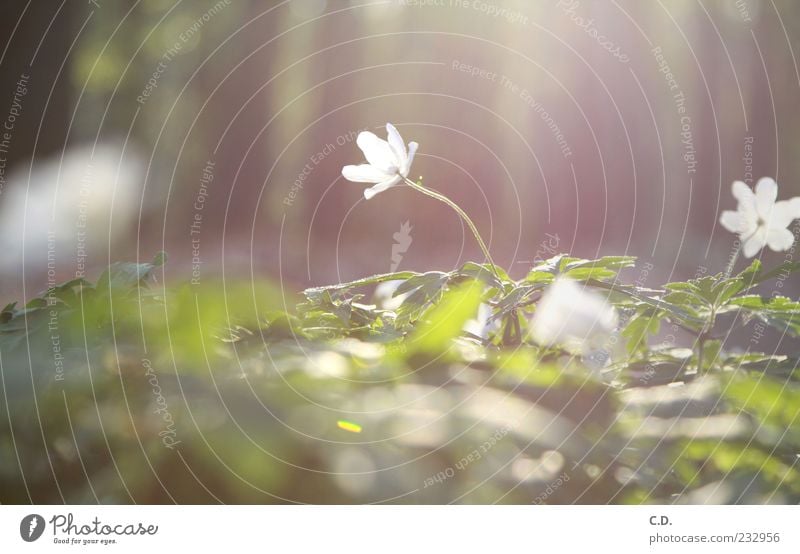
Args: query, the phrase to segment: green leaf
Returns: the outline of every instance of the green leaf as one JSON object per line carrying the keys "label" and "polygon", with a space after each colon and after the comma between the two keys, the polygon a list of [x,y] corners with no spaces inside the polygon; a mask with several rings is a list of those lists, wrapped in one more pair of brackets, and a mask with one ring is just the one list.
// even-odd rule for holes
{"label": "green leaf", "polygon": [[[614,283],[607,283],[602,281],[588,280],[587,285],[605,290],[626,296],[634,302],[634,307],[649,306],[664,311],[672,318],[683,323],[688,326],[695,327],[702,325],[704,321],[693,307],[677,305],[662,299],[657,298],[650,295],[656,295],[663,291],[659,291]],[[619,304],[619,302],[613,302],[612,303]]]}
{"label": "green leaf", "polygon": [[152,263],[154,267],[160,267],[166,264],[167,260],[167,253],[164,251],[159,251],[154,257]]}
{"label": "green leaf", "polygon": [[565,271],[564,275],[576,281],[585,281],[590,279],[603,280],[614,279],[618,273],[616,271],[602,267],[579,267]]}
{"label": "green leaf", "polygon": [[[490,285],[499,289],[503,289],[503,283],[496,277],[489,264],[479,264],[472,262],[466,262],[462,267],[453,273],[454,276],[465,277],[473,279],[479,279]],[[510,282],[511,280],[506,272],[501,268],[495,265],[495,270],[503,281]]]}
{"label": "green leaf", "polygon": [[543,284],[537,285],[521,285],[514,288],[499,301],[495,307],[492,319],[496,319],[502,317],[512,311],[520,308],[530,302],[529,298],[535,292],[543,288]]}
{"label": "green leaf", "polygon": [[25,308],[30,311],[47,307],[47,303],[46,299],[42,298],[34,298],[28,302],[25,306]]}
{"label": "green leaf", "polygon": [[163,252],[159,252],[150,263],[116,262],[110,265],[108,269],[104,271],[98,279],[96,289],[99,292],[125,293],[137,286],[146,286],[146,280],[151,275],[152,271],[163,264],[166,259],[166,254]]}
{"label": "green leaf", "polygon": [[757,317],[766,323],[782,331],[796,336],[800,335],[800,304],[786,297],[779,296],[768,298],[757,295],[747,295],[732,299],[729,303]]}
{"label": "green leaf", "polygon": [[719,364],[722,351],[722,342],[718,340],[707,340],[703,346],[703,364],[701,370],[706,371],[710,370]]}
{"label": "green leaf", "polygon": [[569,258],[564,254],[558,254],[533,267],[531,272],[546,272],[554,275],[560,273],[562,260],[566,259],[568,264],[568,260],[574,260],[574,258]]}
{"label": "green leaf", "polygon": [[663,298],[663,300],[673,305],[682,307],[688,310],[695,311],[699,309],[705,309],[710,307],[706,301],[696,294],[685,291],[676,291],[666,294]]}
{"label": "green leaf", "polygon": [[743,290],[745,286],[745,282],[738,278],[734,279],[728,279],[719,284],[714,291],[716,298],[715,302],[717,306],[721,306],[725,304],[734,296]]}
{"label": "green leaf", "polygon": [[797,421],[800,421],[800,389],[781,381],[764,376],[750,376],[744,377],[737,375],[729,381],[723,390],[724,394],[742,409],[754,415],[763,423],[770,424],[780,428],[791,428],[796,430]]}
{"label": "green leaf", "polygon": [[695,295],[699,294],[699,289],[696,285],[691,282],[673,282],[665,284],[665,289],[671,291],[683,292]]}
{"label": "green leaf", "polygon": [[551,283],[554,279],[554,274],[550,272],[538,270],[531,270],[523,280],[525,282],[535,284],[547,284]]}
{"label": "green leaf", "polygon": [[616,277],[619,270],[634,266],[637,258],[629,256],[607,256],[594,260],[588,260],[570,257],[560,254],[549,259],[533,268],[525,278],[526,282],[546,282],[547,278],[544,274],[558,275],[562,274],[574,280],[583,281],[591,279],[600,280],[612,279]]}
{"label": "green leaf", "polygon": [[738,355],[730,355],[725,359],[723,364],[725,368],[735,371],[744,371],[761,373],[782,379],[793,378],[800,379],[800,375],[797,375],[797,371],[800,366],[800,360],[782,355],[769,355],[761,353],[747,353]]}
{"label": "green leaf", "polygon": [[584,268],[590,268],[614,270],[615,275],[618,270],[635,266],[636,257],[628,256],[607,256],[594,260],[583,260],[570,258],[562,260],[561,265],[563,271],[568,272]]}
{"label": "green leaf", "polygon": [[432,287],[437,287],[444,284],[449,277],[449,274],[437,271],[433,271],[422,274],[416,275],[406,280],[398,286],[392,296],[395,297],[421,288]]}
{"label": "green leaf", "polygon": [[743,290],[746,282],[740,277],[726,278],[722,273],[715,275],[692,280],[688,282],[676,282],[665,285],[666,290],[670,291],[663,300],[676,304],[697,309],[704,307],[715,310],[725,305],[729,299]]}
{"label": "green leaf", "polygon": [[316,297],[326,292],[339,292],[371,285],[394,280],[408,280],[421,274],[411,271],[401,271],[392,273],[380,274],[340,284],[316,287],[305,289],[302,293],[309,299]]}
{"label": "green leaf", "polygon": [[445,352],[449,347],[452,340],[460,335],[464,325],[469,319],[474,318],[483,297],[484,283],[474,280],[462,283],[445,292],[440,302],[432,309],[426,315],[417,327],[410,339],[411,351],[428,353],[433,355]]}
{"label": "green leaf", "polygon": [[666,314],[659,310],[648,307],[644,307],[639,309],[630,319],[621,333],[621,335],[627,339],[627,348],[630,353],[638,352],[646,350],[648,336],[657,334],[660,329],[661,320]]}
{"label": "green leaf", "polygon": [[539,360],[539,353],[535,349],[527,348],[516,348],[516,349],[497,352],[493,361],[501,376],[513,379],[515,383],[525,383],[536,386],[549,388],[559,385],[564,379],[564,373],[562,368],[551,365],[540,365]]}
{"label": "green leaf", "polygon": [[11,320],[14,316],[15,312],[15,308],[18,302],[13,302],[6,305],[0,313],[0,324],[4,324]]}
{"label": "green leaf", "polygon": [[403,326],[420,318],[430,306],[438,302],[449,280],[449,274],[438,272],[431,272],[411,279],[399,286],[394,296],[410,292],[409,296],[404,299],[401,305],[396,311],[397,325]]}
{"label": "green leaf", "polygon": [[787,261],[772,269],[763,271],[761,262],[755,259],[752,264],[738,275],[743,281],[747,285],[748,289],[753,287],[761,283],[783,275],[787,276],[800,270],[800,262],[796,261]]}

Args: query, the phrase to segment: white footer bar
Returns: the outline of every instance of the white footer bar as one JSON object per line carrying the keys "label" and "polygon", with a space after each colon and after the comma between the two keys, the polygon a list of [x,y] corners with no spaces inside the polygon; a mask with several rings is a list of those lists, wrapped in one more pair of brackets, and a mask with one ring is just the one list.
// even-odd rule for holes
{"label": "white footer bar", "polygon": [[168,548],[203,547],[204,552],[238,547],[249,551],[257,547],[264,552],[384,553],[427,552],[536,552],[548,548],[588,548],[619,553],[664,552],[753,552],[766,553],[800,552],[800,506],[344,506],[0,506],[0,552],[161,552]]}

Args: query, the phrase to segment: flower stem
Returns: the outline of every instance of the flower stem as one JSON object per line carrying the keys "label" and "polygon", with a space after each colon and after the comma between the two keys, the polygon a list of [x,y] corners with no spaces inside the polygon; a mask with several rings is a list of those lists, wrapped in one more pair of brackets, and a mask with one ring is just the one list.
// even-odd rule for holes
{"label": "flower stem", "polygon": [[414,189],[430,197],[438,200],[446,204],[454,210],[466,223],[472,232],[486,259],[491,267],[493,273],[496,278],[501,281],[499,274],[487,247],[479,233],[476,226],[465,212],[454,202],[445,196],[439,193],[429,189],[405,177],[405,182]]}
{"label": "flower stem", "polygon": [[745,237],[740,236],[738,245],[726,269],[725,276],[726,278],[730,277],[731,273],[732,273],[739,256],[743,248],[743,245],[758,232],[758,227]]}
{"label": "flower stem", "polygon": [[725,273],[725,277],[728,278],[730,277],[732,273],[739,256],[742,249],[742,242],[740,239],[739,244],[734,253],[726,269]]}
{"label": "flower stem", "polygon": [[705,340],[705,333],[703,333],[698,339],[697,369],[697,376],[701,375],[703,372],[704,358]]}
{"label": "flower stem", "polygon": [[711,336],[711,334],[716,324],[716,311],[712,305],[708,319],[704,325],[698,337],[698,350],[697,357],[698,361],[697,374],[699,375],[703,373],[704,369],[705,346],[707,341]]}

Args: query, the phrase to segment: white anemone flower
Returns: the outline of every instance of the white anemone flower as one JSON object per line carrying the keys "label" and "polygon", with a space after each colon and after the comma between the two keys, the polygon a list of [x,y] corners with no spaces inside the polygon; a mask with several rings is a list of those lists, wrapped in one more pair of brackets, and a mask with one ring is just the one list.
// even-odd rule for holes
{"label": "white anemone flower", "polygon": [[778,185],[772,178],[764,177],[757,182],[754,193],[744,182],[735,181],[732,186],[732,192],[738,203],[737,211],[725,211],[721,214],[720,222],[725,229],[739,235],[743,245],[743,252],[746,257],[752,257],[766,246],[775,251],[786,251],[793,245],[795,236],[788,228],[793,220],[800,218],[800,197],[776,202],[778,189]]}
{"label": "white anemone flower", "polygon": [[589,290],[572,280],[562,277],[556,279],[547,289],[536,307],[531,323],[531,335],[536,342],[545,346],[561,345],[571,347],[580,347],[583,351],[588,351],[610,335],[618,325],[618,317],[615,309],[601,294]]}
{"label": "white anemone flower", "polygon": [[408,142],[408,149],[397,129],[390,123],[386,123],[387,140],[381,139],[371,132],[367,131],[359,133],[356,143],[362,151],[368,163],[359,165],[348,165],[343,167],[342,172],[343,177],[351,182],[377,183],[364,191],[364,195],[367,200],[401,182],[407,177],[418,145],[416,142]]}
{"label": "white anemone flower", "polygon": [[411,293],[403,293],[395,296],[395,292],[404,281],[402,280],[388,280],[377,285],[374,292],[374,299],[377,305],[383,309],[392,311],[397,310]]}
{"label": "white anemone flower", "polygon": [[493,311],[490,305],[486,303],[481,303],[479,307],[475,318],[470,319],[464,323],[462,330],[487,341],[490,332],[496,332],[500,327],[500,319],[495,319],[490,321]]}

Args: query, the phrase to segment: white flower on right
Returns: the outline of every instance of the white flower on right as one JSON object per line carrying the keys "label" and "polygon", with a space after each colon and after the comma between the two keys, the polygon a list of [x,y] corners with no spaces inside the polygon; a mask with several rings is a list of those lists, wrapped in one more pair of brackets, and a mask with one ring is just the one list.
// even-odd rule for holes
{"label": "white flower on right", "polygon": [[367,200],[401,182],[408,176],[418,144],[413,141],[409,143],[407,148],[401,136],[397,130],[391,123],[386,123],[387,140],[381,139],[371,132],[367,131],[359,133],[356,142],[363,153],[368,163],[359,165],[348,165],[343,167],[342,174],[345,179],[354,182],[377,183],[364,191],[364,195]]}
{"label": "white flower on right", "polygon": [[735,181],[732,186],[732,192],[738,203],[737,211],[725,211],[721,214],[720,222],[724,228],[731,232],[738,234],[743,244],[743,252],[746,257],[752,257],[766,246],[775,251],[786,251],[793,245],[795,236],[788,228],[794,220],[800,218],[800,197],[795,197],[789,200],[777,201],[778,186],[774,179],[765,176],[757,182],[754,193],[743,181]]}
{"label": "white flower on right", "polygon": [[536,342],[544,346],[561,345],[578,347],[587,352],[597,341],[607,338],[615,329],[618,323],[618,317],[615,309],[601,294],[590,290],[570,279],[558,277],[547,289],[537,305],[531,321],[531,335]]}

